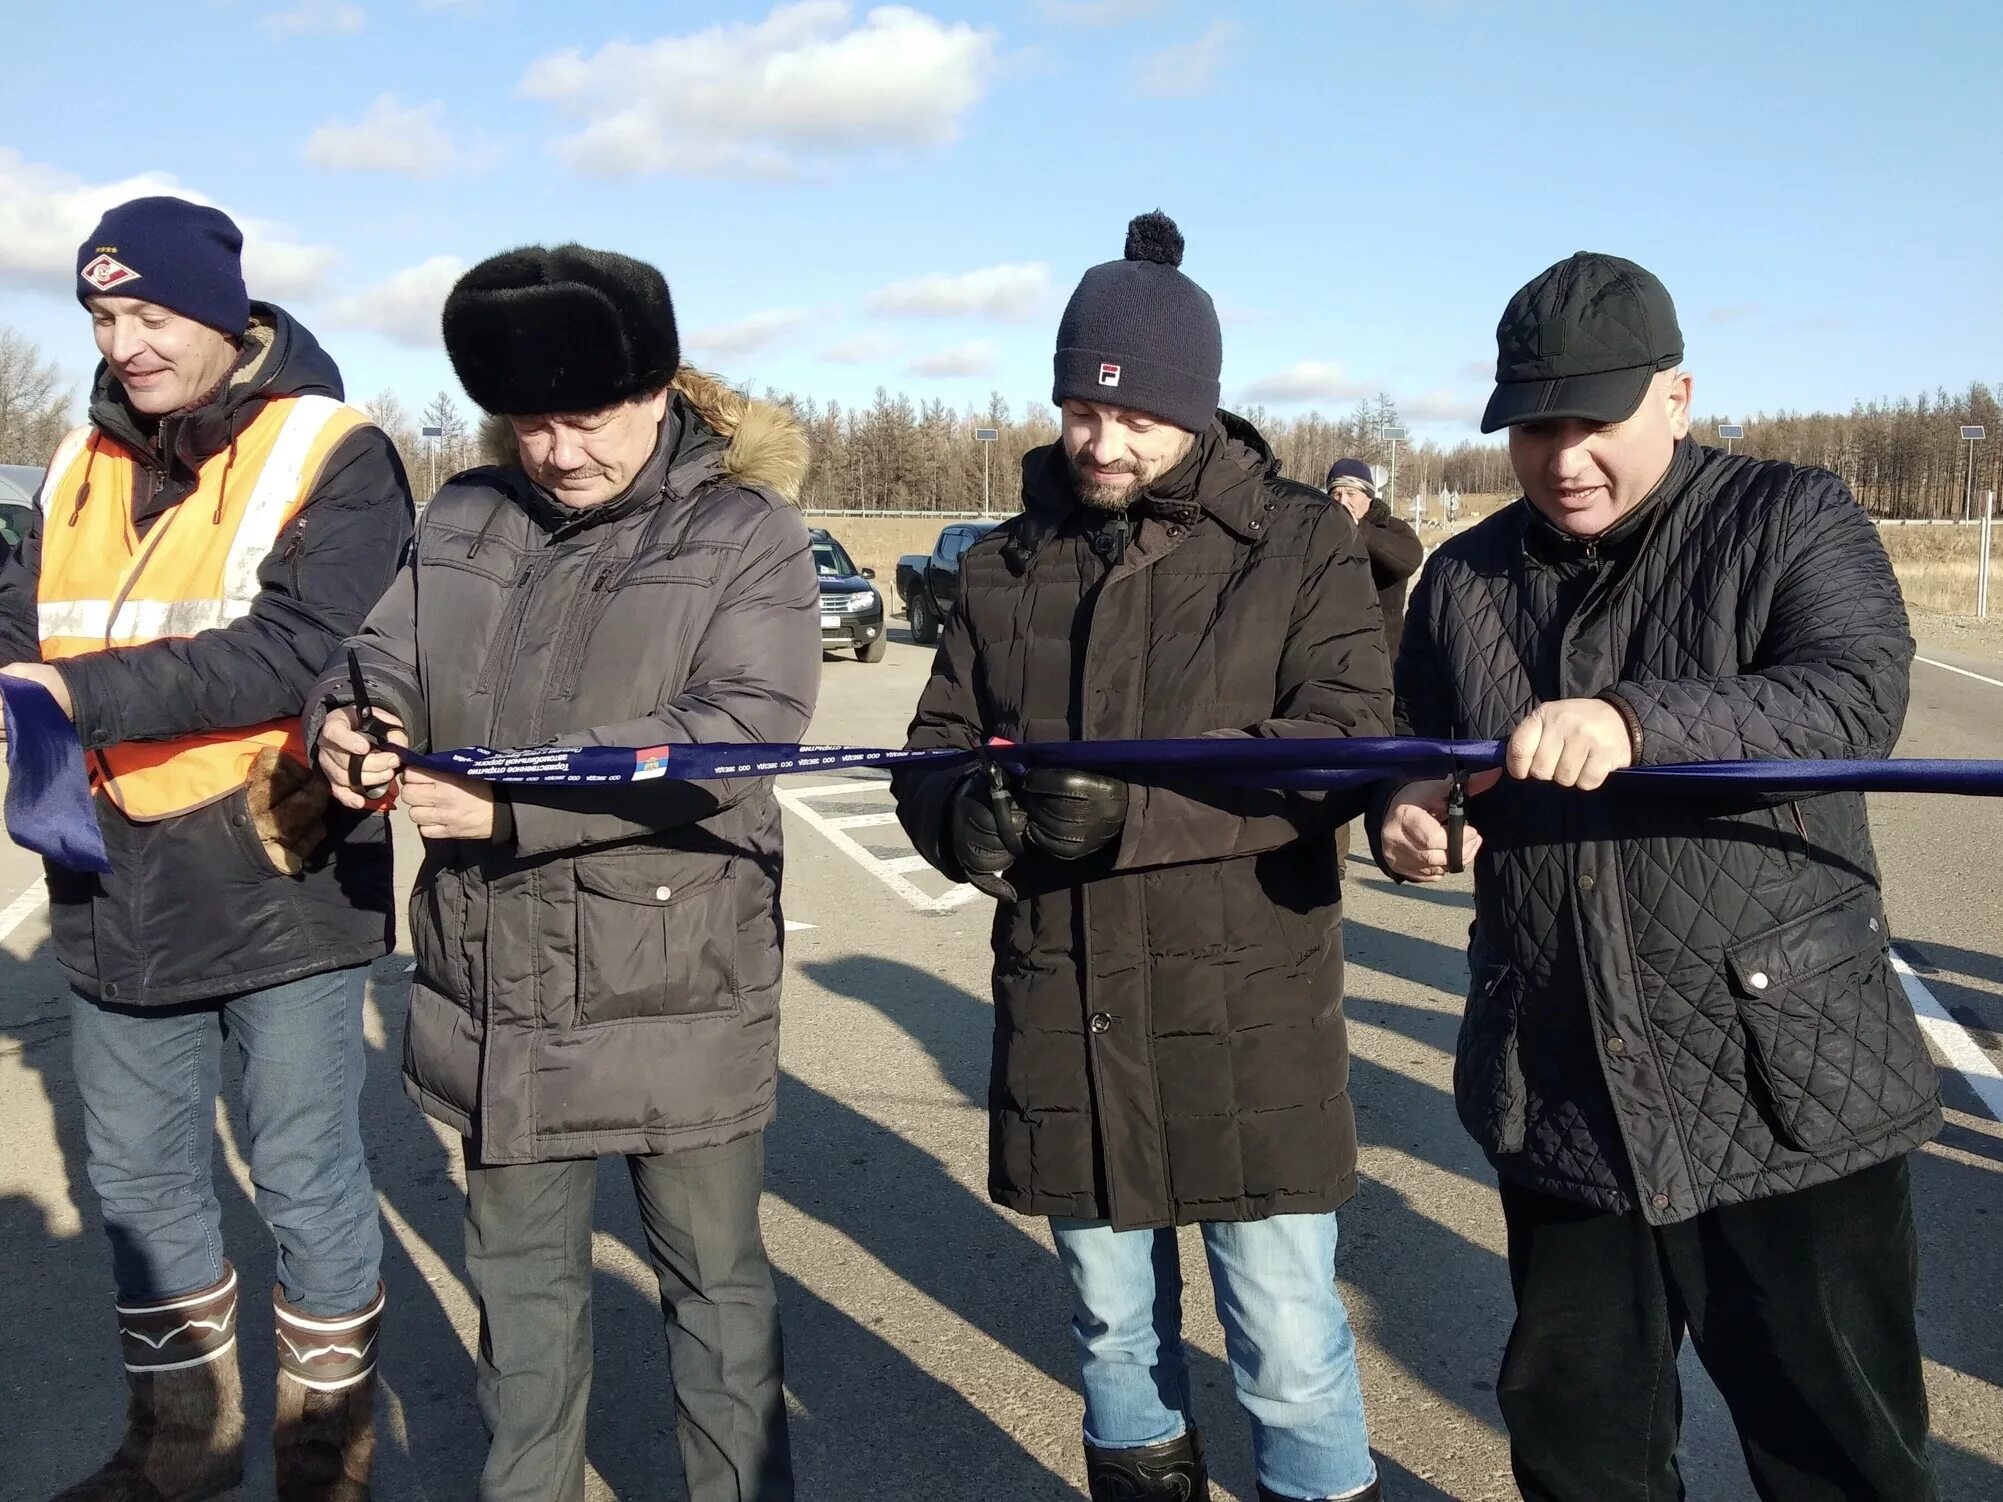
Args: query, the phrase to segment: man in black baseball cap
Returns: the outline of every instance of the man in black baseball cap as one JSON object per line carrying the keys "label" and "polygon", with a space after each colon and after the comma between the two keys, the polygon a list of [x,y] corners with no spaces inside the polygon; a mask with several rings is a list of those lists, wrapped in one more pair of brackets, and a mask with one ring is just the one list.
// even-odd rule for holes
{"label": "man in black baseball cap", "polygon": [[[1458,1114],[1498,1171],[1517,1314],[1497,1389],[1522,1494],[1540,1502],[1679,1496],[1677,1351],[1687,1333],[1732,1411],[1757,1491],[1793,1502],[1927,1502],[1936,1495],[1925,1447],[1929,1419],[1915,1319],[1916,1251],[1907,1157],[1940,1127],[1939,1090],[1910,1006],[1894,971],[1862,796],[1669,800],[1623,783],[1621,769],[1682,762],[1886,757],[1900,733],[1913,648],[1900,592],[1873,525],[1835,474],[1700,447],[1689,437],[1691,385],[1672,301],[1653,275],[1611,255],[1578,254],[1517,292],[1498,327],[1498,383],[1483,428],[1505,428],[1524,498],[1438,548],[1413,594],[1397,668],[1399,734],[1508,737],[1506,768],[1466,785],[1477,912],[1455,1079]],[[1372,843],[1394,877],[1429,882],[1448,870],[1448,783],[1404,786],[1375,815]]]}

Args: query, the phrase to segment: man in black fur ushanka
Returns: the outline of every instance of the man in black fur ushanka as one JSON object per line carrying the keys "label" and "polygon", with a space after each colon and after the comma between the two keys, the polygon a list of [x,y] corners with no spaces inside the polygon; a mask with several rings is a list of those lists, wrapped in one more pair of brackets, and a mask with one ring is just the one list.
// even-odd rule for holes
{"label": "man in black fur ushanka", "polygon": [[[1000,1204],[1049,1219],[1074,1290],[1090,1494],[1099,1500],[1208,1496],[1181,1338],[1176,1226],[1200,1222],[1265,1499],[1377,1497],[1350,1325],[1335,1285],[1336,1210],[1355,1190],[1356,1144],[1341,1001],[1340,892],[1334,833],[1364,800],[1038,770],[997,790],[982,771],[917,767],[896,776],[900,818],[920,851],[942,871],[997,896],[990,1189]],[[1024,510],[966,553],[961,592],[908,738],[913,748],[974,747],[985,740],[1382,735],[1390,712],[1389,670],[1375,588],[1350,515],[1311,487],[1285,481],[1260,434],[1219,407],[1222,338],[1210,297],[1179,270],[1182,236],[1155,213],[1131,225],[1125,258],[1087,271],[1060,322],[1053,398],[1061,407],[1061,441],[1024,459]]]}
{"label": "man in black fur ushanka", "polygon": [[[401,775],[401,800],[427,845],[412,904],[413,987],[405,1057],[406,1087],[426,1112],[465,1137],[468,1279],[480,1307],[478,1398],[493,1440],[478,1491],[481,1502],[582,1502],[591,1371],[592,1203],[599,1156],[626,1158],[662,1294],[684,1473],[692,1502],[790,1502],[793,1494],[775,1287],[758,1227],[765,1127],[774,1112],[779,1027],[781,827],[770,779],[512,789],[412,768]],[[565,246],[508,251],[469,270],[445,303],[444,342],[469,396],[505,421],[515,461],[458,475],[424,508],[412,558],[352,644],[373,701],[419,749],[557,744],[635,747],[799,740],[812,714],[820,667],[818,587],[805,524],[786,496],[804,474],[805,436],[787,416],[682,366],[668,285],[655,267],[614,253]],[[359,734],[344,662],[321,683],[308,727],[337,798],[354,807],[399,769]]]}

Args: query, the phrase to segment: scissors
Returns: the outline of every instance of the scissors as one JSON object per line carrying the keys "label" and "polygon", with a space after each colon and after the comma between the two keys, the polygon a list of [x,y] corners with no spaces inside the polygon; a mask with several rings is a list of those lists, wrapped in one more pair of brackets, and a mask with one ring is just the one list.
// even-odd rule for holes
{"label": "scissors", "polygon": [[[357,652],[351,646],[347,652],[347,663],[354,708],[359,718],[358,728],[377,750],[393,749],[387,735],[391,727],[377,714],[363,676]],[[349,769],[350,784],[369,796],[380,796],[381,788],[371,789],[363,785],[363,765],[366,753],[351,753]]]}

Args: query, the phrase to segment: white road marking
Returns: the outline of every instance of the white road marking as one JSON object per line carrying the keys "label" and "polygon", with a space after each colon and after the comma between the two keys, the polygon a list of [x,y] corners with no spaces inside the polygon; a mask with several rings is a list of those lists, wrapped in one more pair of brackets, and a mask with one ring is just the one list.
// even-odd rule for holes
{"label": "white road marking", "polygon": [[816,925],[795,920],[787,919],[784,926],[786,932],[795,932],[815,929]]}
{"label": "white road marking", "polygon": [[895,811],[886,811],[832,818],[828,821],[831,827],[844,830],[895,825],[899,818]]}
{"label": "white road marking", "polygon": [[825,797],[846,793],[871,792],[889,787],[888,775],[881,778],[858,777],[848,781],[781,786],[778,790],[780,798],[797,800]]}
{"label": "white road marking", "polygon": [[0,911],[0,940],[4,940],[26,919],[46,904],[46,890],[43,878],[38,877],[4,908]]}
{"label": "white road marking", "polygon": [[1934,659],[1923,656],[1916,656],[1915,660],[1926,665],[1941,669],[2003,690],[2003,680],[1990,677]]}
{"label": "white road marking", "polygon": [[[804,788],[780,787],[777,791],[779,802],[916,910],[931,913],[951,911],[966,901],[971,888],[957,887],[936,899],[910,880],[905,873],[923,868],[926,863],[918,855],[886,859],[872,853],[841,828],[838,819],[818,813],[805,798],[826,796],[837,791],[854,793],[859,787],[854,782],[843,784],[814,784]],[[887,791],[886,780],[874,785]]]}
{"label": "white road marking", "polygon": [[1894,946],[1890,959],[1913,1005],[1923,1032],[1967,1083],[1991,1116],[2003,1122],[2003,1072],[1963,1025],[1954,1019]]}

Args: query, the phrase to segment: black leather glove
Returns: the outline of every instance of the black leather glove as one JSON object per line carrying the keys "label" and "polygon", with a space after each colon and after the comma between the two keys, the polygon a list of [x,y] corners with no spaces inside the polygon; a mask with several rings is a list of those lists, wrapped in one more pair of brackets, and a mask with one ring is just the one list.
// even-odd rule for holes
{"label": "black leather glove", "polygon": [[1063,768],[1033,768],[1025,774],[1018,798],[1028,816],[1027,840],[1037,848],[1058,859],[1077,860],[1100,851],[1118,839],[1124,830],[1130,795],[1125,781],[1101,773]]}
{"label": "black leather glove", "polygon": [[947,814],[947,835],[953,860],[976,889],[1002,900],[1014,901],[1018,893],[1002,876],[1024,850],[1023,838],[1029,819],[1015,799],[1003,774],[991,765],[970,768],[956,786]]}

